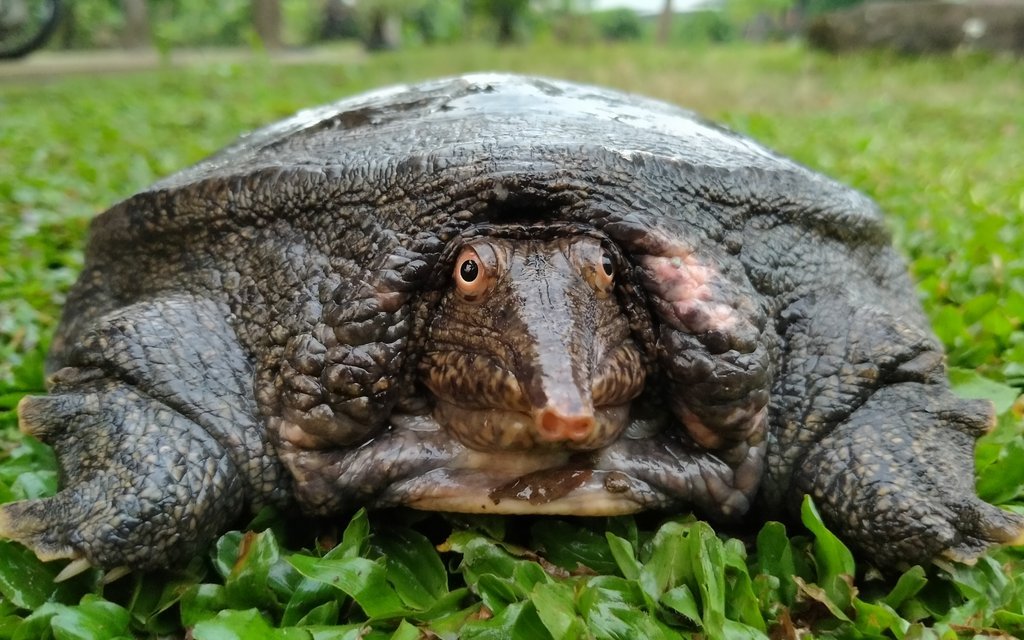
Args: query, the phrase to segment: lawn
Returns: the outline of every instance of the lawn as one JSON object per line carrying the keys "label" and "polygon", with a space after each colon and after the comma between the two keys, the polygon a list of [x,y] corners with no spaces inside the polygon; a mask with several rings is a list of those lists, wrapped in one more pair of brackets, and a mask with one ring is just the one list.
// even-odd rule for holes
{"label": "lawn", "polygon": [[[977,449],[979,493],[992,502],[1024,512],[1024,275],[1024,62],[968,56],[912,60],[870,56],[835,59],[788,46],[682,50],[642,48],[487,48],[481,46],[384,54],[350,66],[274,67],[261,63],[0,85],[0,502],[54,492],[55,465],[47,448],[16,435],[14,408],[22,394],[42,391],[42,359],[65,294],[81,265],[88,220],[114,202],[218,149],[240,133],[298,110],[383,84],[474,70],[498,69],[544,74],[644,93],[692,108],[873,196],[887,212],[896,243],[907,256],[922,301],[948,351],[954,383],[961,394],[992,399],[1000,413],[999,424]],[[352,520],[292,528],[269,512],[220,539],[210,554],[172,572],[125,576],[106,584],[99,570],[53,585],[60,566],[43,565],[17,545],[0,541],[0,638],[180,637],[188,628],[194,638],[419,638],[427,629],[445,638],[659,637],[696,633],[712,638],[790,637],[809,628],[819,637],[945,638],[1024,635],[1024,552],[1001,549],[970,567],[945,563],[887,577],[852,558],[806,504],[803,523],[769,523],[756,536],[728,537],[691,518],[630,518],[515,521],[494,518],[443,518],[404,512],[357,514]]]}

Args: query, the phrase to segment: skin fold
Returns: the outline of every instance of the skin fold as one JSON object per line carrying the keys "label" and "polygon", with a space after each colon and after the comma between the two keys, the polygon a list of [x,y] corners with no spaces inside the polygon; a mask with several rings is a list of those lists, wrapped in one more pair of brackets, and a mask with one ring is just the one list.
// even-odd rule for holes
{"label": "skin fold", "polygon": [[944,556],[969,561],[993,544],[1021,543],[1024,521],[978,500],[973,487],[973,442],[993,424],[991,405],[951,393],[942,354],[875,205],[862,195],[682,110],[656,101],[559,81],[482,74],[378,91],[307,111],[269,127],[113,206],[93,222],[84,270],[71,292],[50,354],[47,396],[25,398],[19,407],[20,428],[55,447],[62,489],[55,497],[0,505],[0,534],[29,546],[43,559],[72,558],[72,567],[162,568],[200,552],[239,516],[267,504],[318,516],[342,513],[363,505],[490,513],[622,514],[647,509],[695,512],[719,522],[794,517],[805,494],[813,496],[828,526],[877,566],[896,567]]}

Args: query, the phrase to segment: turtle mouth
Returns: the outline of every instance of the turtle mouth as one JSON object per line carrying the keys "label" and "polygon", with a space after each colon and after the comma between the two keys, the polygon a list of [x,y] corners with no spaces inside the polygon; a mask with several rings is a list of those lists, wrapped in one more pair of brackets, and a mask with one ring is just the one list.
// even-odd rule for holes
{"label": "turtle mouth", "polygon": [[530,457],[537,457],[536,450],[565,449],[576,451],[588,451],[602,448],[617,440],[629,423],[629,405],[599,406],[584,416],[571,418],[563,416],[553,417],[554,412],[548,410],[529,413],[515,410],[466,408],[451,402],[439,399],[434,410],[434,417],[457,440],[471,449],[481,452],[501,452],[534,451]]}

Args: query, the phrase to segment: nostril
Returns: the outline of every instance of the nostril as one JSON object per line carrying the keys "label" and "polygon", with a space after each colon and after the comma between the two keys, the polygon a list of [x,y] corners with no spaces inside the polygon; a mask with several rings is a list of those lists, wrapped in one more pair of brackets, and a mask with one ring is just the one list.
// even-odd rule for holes
{"label": "nostril", "polygon": [[552,408],[546,408],[538,415],[537,424],[539,434],[542,439],[548,441],[562,441],[569,440],[578,442],[586,439],[593,433],[595,422],[593,415],[565,415]]}

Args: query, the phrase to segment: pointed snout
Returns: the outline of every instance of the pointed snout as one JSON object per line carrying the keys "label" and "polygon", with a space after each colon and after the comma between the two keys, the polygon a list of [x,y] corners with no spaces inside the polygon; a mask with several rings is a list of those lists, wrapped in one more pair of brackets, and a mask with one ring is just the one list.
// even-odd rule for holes
{"label": "pointed snout", "polygon": [[588,440],[593,434],[596,426],[596,422],[593,411],[581,410],[573,412],[566,412],[552,406],[548,406],[535,413],[535,421],[538,439],[545,442],[582,442]]}

